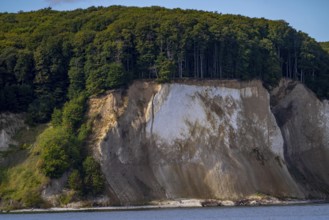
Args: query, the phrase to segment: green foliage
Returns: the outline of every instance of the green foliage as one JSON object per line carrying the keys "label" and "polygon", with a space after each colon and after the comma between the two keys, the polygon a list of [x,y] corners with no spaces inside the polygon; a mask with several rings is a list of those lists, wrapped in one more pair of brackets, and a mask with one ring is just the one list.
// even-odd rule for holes
{"label": "green foliage", "polygon": [[34,97],[32,88],[28,85],[24,84],[22,85],[11,85],[9,86],[7,85],[2,88],[0,88],[0,102],[5,103],[5,105],[0,106],[0,111],[7,110],[14,112],[18,112],[25,111],[27,110],[29,105],[33,100]]}
{"label": "green foliage", "polygon": [[54,103],[51,97],[47,96],[43,96],[39,98],[34,100],[29,106],[28,109],[28,122],[32,123],[34,122],[38,123],[42,123],[47,122],[53,110],[54,104]]}
{"label": "green foliage", "polygon": [[87,192],[93,195],[97,195],[103,193],[104,189],[104,185],[105,181],[101,171],[100,165],[90,156],[87,156],[83,163],[84,176],[84,180],[85,188]]}
{"label": "green foliage", "polygon": [[7,174],[6,176],[6,172],[7,170],[1,167],[0,168],[0,186],[1,184],[1,183],[5,181]]}
{"label": "green foliage", "polygon": [[[72,99],[78,96],[85,88],[85,82],[84,61],[84,56],[82,55],[79,56],[81,57],[72,57],[70,63],[68,74],[70,82],[68,90],[68,96],[71,100]],[[77,50],[81,49],[79,48],[75,49]]]}
{"label": "green foliage", "polygon": [[117,88],[126,84],[128,79],[128,77],[126,72],[124,69],[123,65],[120,63],[112,63],[108,65],[107,75],[106,84],[109,89]]}
{"label": "green foliage", "polygon": [[[172,10],[159,7],[143,8],[114,6],[106,8],[102,7],[66,12],[61,12],[45,9],[34,12],[11,14],[0,14],[0,111],[10,111],[19,112],[28,110],[31,122],[45,122],[49,120],[54,108],[60,109],[68,99],[73,100],[86,90],[90,95],[103,93],[105,90],[128,85],[130,80],[144,78],[155,78],[160,82],[168,82],[172,78],[188,77],[250,80],[256,78],[262,80],[267,87],[272,87],[283,77],[299,80],[307,85],[320,97],[328,97],[329,54],[324,51],[328,48],[328,42],[318,43],[306,34],[295,30],[286,22],[281,20],[275,21],[232,15],[228,15],[190,10]],[[68,123],[70,127],[78,127],[73,120]]]}
{"label": "green foliage", "polygon": [[[13,154],[10,155],[11,160],[9,166],[1,168],[0,185],[0,196],[1,200],[0,205],[0,209],[7,208],[5,209],[38,207],[45,207],[45,203],[40,196],[41,195],[42,187],[47,183],[47,179],[40,171],[39,167],[40,147],[36,144],[33,148],[21,149],[16,150]],[[19,136],[15,136],[15,140],[19,142],[19,144],[34,142],[37,135],[44,130],[44,125],[34,127],[28,130],[20,132]],[[25,138],[28,137],[28,140]]]}
{"label": "green foliage", "polygon": [[80,125],[81,122],[83,121],[85,109],[85,97],[81,96],[77,98],[72,100],[64,105],[63,112],[62,116],[63,126],[71,131],[73,131],[77,129]]}
{"label": "green foliage", "polygon": [[323,49],[329,53],[329,42],[320,42],[320,44]]}
{"label": "green foliage", "polygon": [[51,124],[56,127],[56,126],[60,126],[62,123],[62,119],[63,115],[62,111],[56,108],[55,108],[52,114],[51,119]]}
{"label": "green foliage", "polygon": [[74,190],[78,192],[82,192],[83,190],[83,182],[79,171],[75,169],[75,170],[72,171],[68,179],[69,188]]}
{"label": "green foliage", "polygon": [[42,163],[41,168],[42,172],[47,176],[51,178],[57,178],[61,177],[64,172],[68,170],[69,167],[78,164],[81,159],[80,156],[79,143],[74,136],[61,127],[57,127],[53,128],[48,128],[40,137],[39,144],[42,149],[41,156]]}
{"label": "green foliage", "polygon": [[104,92],[106,85],[107,74],[106,69],[102,68],[89,71],[89,75],[86,81],[86,87],[89,94],[98,94]]}
{"label": "green foliage", "polygon": [[75,196],[75,192],[73,191],[67,191],[69,192],[65,192],[60,195],[59,201],[62,206],[66,205],[71,202],[75,200],[73,199],[77,196]]}
{"label": "green foliage", "polygon": [[162,54],[158,57],[158,58],[156,62],[156,67],[158,71],[158,75],[157,80],[158,82],[163,83],[170,82],[170,77],[175,74],[175,67],[174,62],[168,59]]}
{"label": "green foliage", "polygon": [[62,145],[60,145],[64,143],[46,143],[48,144],[45,148],[41,156],[44,161],[42,165],[42,170],[45,175],[52,178],[57,178],[61,177],[64,172],[69,168],[70,164],[69,158]]}
{"label": "green foliage", "polygon": [[25,207],[29,207],[40,208],[44,207],[45,202],[43,200],[41,197],[40,191],[36,190],[29,190],[24,193],[22,198],[23,206]]}
{"label": "green foliage", "polygon": [[86,123],[83,123],[80,127],[78,132],[78,136],[77,136],[79,141],[82,143],[86,140],[91,131],[91,123],[90,121]]}

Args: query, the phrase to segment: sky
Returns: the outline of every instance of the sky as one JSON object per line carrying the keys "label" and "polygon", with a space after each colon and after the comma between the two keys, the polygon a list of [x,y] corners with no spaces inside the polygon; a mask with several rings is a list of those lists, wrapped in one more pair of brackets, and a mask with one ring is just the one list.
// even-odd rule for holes
{"label": "sky", "polygon": [[296,29],[307,33],[318,41],[329,41],[329,0],[151,0],[66,0],[0,0],[0,12],[11,12],[39,10],[43,8],[50,7],[54,10],[71,10],[79,8],[87,8],[91,6],[106,6],[115,5],[136,6],[140,7],[156,5],[171,8],[194,9],[208,11],[216,11],[225,14],[238,14],[253,17],[262,17],[275,20],[282,19],[286,21]]}

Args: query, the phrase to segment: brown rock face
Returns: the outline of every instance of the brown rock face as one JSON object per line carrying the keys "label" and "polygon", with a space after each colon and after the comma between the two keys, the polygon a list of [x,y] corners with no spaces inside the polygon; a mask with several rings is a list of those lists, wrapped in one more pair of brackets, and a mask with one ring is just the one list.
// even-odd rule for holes
{"label": "brown rock face", "polygon": [[[153,82],[137,81],[126,91],[113,91],[101,97],[90,99],[89,117],[93,119],[93,132],[89,143],[93,150],[95,156],[100,162],[112,195],[120,204],[136,204],[154,200],[185,198],[228,199],[241,199],[257,192],[274,196],[303,198],[309,196],[326,196],[324,183],[329,183],[325,172],[328,142],[328,103],[322,103],[301,85],[293,86],[285,82],[274,91],[271,98],[274,115],[271,110],[270,95],[259,81],[246,82],[230,81],[191,81],[160,85]],[[301,115],[307,101],[307,94],[318,110],[313,117],[307,113]],[[296,101],[296,92],[305,97],[306,102]],[[312,128],[318,128],[315,132]]]}

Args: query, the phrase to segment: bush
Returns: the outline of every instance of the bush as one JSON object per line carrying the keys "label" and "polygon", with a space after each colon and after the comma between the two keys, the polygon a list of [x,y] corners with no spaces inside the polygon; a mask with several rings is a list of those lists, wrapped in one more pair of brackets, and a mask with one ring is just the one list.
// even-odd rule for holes
{"label": "bush", "polygon": [[52,111],[53,111],[54,103],[51,97],[45,96],[43,97],[42,97],[33,101],[29,106],[28,111],[28,122],[31,123],[44,123],[48,121],[49,121]]}
{"label": "bush", "polygon": [[87,138],[91,131],[91,126],[92,126],[90,122],[89,122],[82,124],[80,128],[79,127],[78,138],[79,142],[83,143]]}
{"label": "bush", "polygon": [[75,132],[75,131],[80,125],[84,118],[86,98],[83,95],[79,97],[68,102],[64,105],[62,117],[62,124],[66,129],[70,129],[70,131]]}
{"label": "bush", "polygon": [[39,140],[39,144],[42,149],[41,157],[42,161],[41,169],[44,174],[48,177],[53,178],[59,178],[71,166],[77,166],[81,161],[81,157],[79,147],[79,143],[77,139],[71,133],[67,132],[65,128],[59,127],[47,129],[41,136]]}
{"label": "bush", "polygon": [[68,179],[69,188],[74,190],[78,192],[82,192],[83,188],[83,184],[81,176],[79,171],[77,170],[73,170],[70,175]]}
{"label": "bush", "polygon": [[127,74],[124,69],[122,64],[120,63],[110,63],[108,67],[108,74],[106,84],[107,82],[107,87],[111,89],[114,88],[116,88],[125,85],[127,82],[127,78],[128,80]]}
{"label": "bush", "polygon": [[83,164],[84,176],[84,182],[85,188],[87,193],[94,195],[96,195],[101,194],[104,190],[105,186],[104,185],[105,181],[103,175],[102,176],[100,165],[90,156],[89,156],[84,160]]}
{"label": "bush", "polygon": [[57,178],[61,177],[64,172],[69,168],[70,164],[69,158],[63,147],[55,143],[49,143],[49,144],[43,152],[41,156],[42,156],[43,161],[42,166],[42,170],[45,175],[51,178]]}
{"label": "bush", "polygon": [[62,123],[62,111],[56,108],[55,108],[51,117],[51,124],[54,126],[60,126]]}
{"label": "bush", "polygon": [[30,190],[32,191],[27,191],[23,196],[22,200],[23,204],[24,207],[28,207],[41,208],[45,205],[45,203],[41,197],[40,192],[35,190]]}

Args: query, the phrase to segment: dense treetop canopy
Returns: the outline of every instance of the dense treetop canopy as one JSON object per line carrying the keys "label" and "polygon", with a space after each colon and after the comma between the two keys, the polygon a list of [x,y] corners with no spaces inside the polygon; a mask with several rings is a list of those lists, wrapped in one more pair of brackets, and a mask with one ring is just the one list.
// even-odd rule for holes
{"label": "dense treetop canopy", "polygon": [[321,98],[329,98],[329,56],[316,41],[303,32],[298,32],[282,20],[276,21],[233,15],[227,15],[193,10],[169,9],[158,7],[141,8],[131,7],[113,6],[108,8],[100,7],[61,12],[46,8],[38,11],[13,14],[0,13],[0,111],[28,111],[31,121],[40,122],[48,121],[55,107],[61,107],[65,102],[76,98],[83,93],[87,95],[98,94],[106,90],[127,85],[131,80],[145,78],[155,78],[162,82],[166,82],[173,78],[191,77],[198,78],[240,79],[247,80],[256,78],[261,79],[268,88],[274,86],[280,78],[286,77],[302,81]]}
{"label": "dense treetop canopy", "polygon": [[326,50],[329,54],[329,41],[327,42],[320,42],[320,44],[324,50]]}

